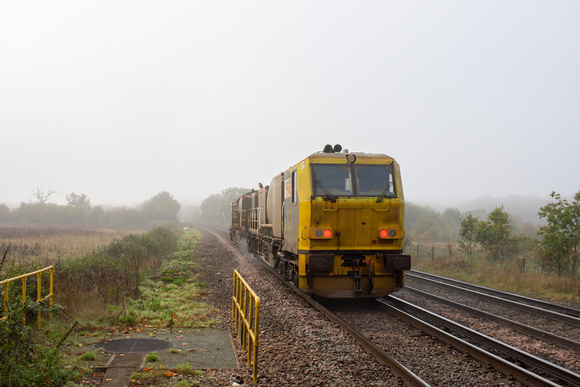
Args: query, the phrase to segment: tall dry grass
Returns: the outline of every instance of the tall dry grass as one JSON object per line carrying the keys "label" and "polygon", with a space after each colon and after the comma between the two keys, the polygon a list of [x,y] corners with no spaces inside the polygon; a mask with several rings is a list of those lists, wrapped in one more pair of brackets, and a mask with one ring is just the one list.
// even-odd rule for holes
{"label": "tall dry grass", "polygon": [[[106,246],[115,239],[119,239],[129,234],[142,232],[145,230],[118,230],[49,226],[0,226],[0,253],[4,253],[11,242],[11,246],[8,253],[7,266],[20,266],[33,263],[37,266],[47,266],[52,264],[57,260],[81,256],[93,250]],[[1,278],[4,273],[0,273]]]}
{"label": "tall dry grass", "polygon": [[[98,253],[117,240],[121,240],[136,230],[116,230],[50,226],[0,226],[0,258],[5,255],[6,259],[0,270],[0,280],[16,277],[51,265],[55,265],[55,302],[67,307],[70,314],[85,310],[91,315],[102,313],[107,303],[114,303],[119,301],[124,295],[122,291],[123,284],[118,284],[119,292],[112,286],[99,300],[95,300],[95,294],[91,291],[97,286],[105,283],[104,279],[88,275],[76,282],[64,276],[63,267],[70,274],[72,268],[76,267],[76,274],[81,273],[87,261],[99,261]],[[36,300],[36,275],[27,279],[27,299]],[[21,292],[22,280],[10,284],[10,299],[13,301],[21,298]],[[49,278],[47,273],[42,276],[42,293],[47,294],[49,290],[48,282]],[[108,258],[103,256],[103,265],[107,264]],[[137,233],[144,232],[140,229]]]}

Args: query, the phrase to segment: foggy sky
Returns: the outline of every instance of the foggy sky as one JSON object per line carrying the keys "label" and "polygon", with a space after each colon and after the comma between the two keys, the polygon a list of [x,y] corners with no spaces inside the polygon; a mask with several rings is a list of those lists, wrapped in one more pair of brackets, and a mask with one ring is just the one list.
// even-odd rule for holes
{"label": "foggy sky", "polygon": [[256,187],[327,144],[340,144],[351,151],[385,153],[396,158],[401,166],[406,200],[416,202],[451,203],[483,196],[573,194],[580,189],[580,1],[145,1],[36,1],[0,2],[0,203],[14,205],[29,201],[35,188],[58,191],[51,201],[62,205],[69,193],[86,194],[93,204],[136,205],[165,190],[183,204],[199,204],[205,197],[229,187]]}

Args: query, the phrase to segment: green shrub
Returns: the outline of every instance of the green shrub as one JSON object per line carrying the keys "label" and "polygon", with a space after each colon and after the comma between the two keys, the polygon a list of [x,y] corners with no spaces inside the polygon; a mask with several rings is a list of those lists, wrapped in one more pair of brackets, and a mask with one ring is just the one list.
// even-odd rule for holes
{"label": "green shrub", "polygon": [[[85,308],[87,299],[95,299],[100,301],[102,310],[107,305],[122,305],[126,296],[138,298],[141,294],[140,287],[147,273],[158,270],[161,264],[161,259],[169,255],[177,246],[177,235],[168,228],[158,227],[147,233],[138,235],[130,234],[120,239],[115,239],[106,247],[89,253],[81,257],[62,259],[55,263],[55,292],[63,298],[71,311]],[[173,282],[174,278],[170,275],[165,275],[164,280]]]}
{"label": "green shrub", "polygon": [[64,369],[60,361],[59,351],[62,343],[70,333],[76,324],[62,337],[56,343],[40,344],[35,332],[30,326],[22,323],[23,316],[28,312],[46,311],[49,309],[40,303],[28,302],[23,306],[20,302],[8,304],[4,310],[0,319],[0,377],[2,381],[8,381],[13,386],[63,386],[67,381],[70,375]]}

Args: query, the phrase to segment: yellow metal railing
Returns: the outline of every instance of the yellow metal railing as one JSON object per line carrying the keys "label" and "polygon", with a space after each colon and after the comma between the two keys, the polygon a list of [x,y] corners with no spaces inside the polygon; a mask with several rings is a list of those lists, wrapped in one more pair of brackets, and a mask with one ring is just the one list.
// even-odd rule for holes
{"label": "yellow metal railing", "polygon": [[[27,278],[36,275],[37,277],[37,302],[43,301],[49,298],[49,305],[52,310],[53,304],[53,288],[54,268],[51,264],[51,266],[36,271],[12,278],[1,281],[0,282],[4,289],[4,310],[7,310],[9,292],[8,292],[10,283],[22,279],[22,304],[24,305],[26,301],[26,292]],[[49,271],[50,278],[49,285],[49,294],[43,297],[41,294],[41,276],[44,271]],[[37,326],[39,330],[41,327],[41,312],[38,310],[37,317]]]}
{"label": "yellow metal railing", "polygon": [[252,365],[252,357],[253,359],[253,383],[257,383],[257,374],[259,319],[260,299],[235,269],[234,276],[232,314],[235,321],[235,327],[238,332],[239,339],[244,350],[247,348],[248,354],[248,359],[247,363],[248,367]]}

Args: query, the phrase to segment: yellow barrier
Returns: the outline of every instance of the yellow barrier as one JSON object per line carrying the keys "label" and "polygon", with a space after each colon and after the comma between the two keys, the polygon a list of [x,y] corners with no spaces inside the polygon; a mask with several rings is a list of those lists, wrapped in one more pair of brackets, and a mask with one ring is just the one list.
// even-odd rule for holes
{"label": "yellow barrier", "polygon": [[[16,277],[0,281],[0,285],[3,285],[4,291],[4,309],[7,310],[8,300],[8,291],[10,282],[13,282],[22,279],[22,304],[24,305],[26,301],[26,288],[27,278],[36,274],[37,278],[37,302],[43,301],[49,298],[49,305],[52,310],[53,304],[53,281],[54,269],[52,265],[43,269]],[[43,297],[41,295],[41,274],[45,271],[49,271],[50,275],[50,289],[49,294]],[[39,330],[41,327],[40,323],[41,319],[41,313],[40,310],[37,314],[37,324]]]}
{"label": "yellow barrier", "polygon": [[248,358],[247,366],[252,366],[252,348],[253,350],[253,383],[257,383],[257,376],[258,344],[260,299],[235,269],[234,275],[232,315],[235,321],[235,327],[238,332],[239,339],[245,351],[247,342]]}

